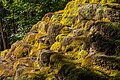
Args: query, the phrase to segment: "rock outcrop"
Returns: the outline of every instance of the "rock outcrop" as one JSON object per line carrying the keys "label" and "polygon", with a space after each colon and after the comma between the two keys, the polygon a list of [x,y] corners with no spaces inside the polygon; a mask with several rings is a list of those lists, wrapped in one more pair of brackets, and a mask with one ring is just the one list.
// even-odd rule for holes
{"label": "rock outcrop", "polygon": [[29,33],[27,33],[21,41],[18,41],[13,44],[10,49],[1,52],[0,55],[0,80],[120,80],[120,0],[72,0],[66,5],[65,9],[57,12],[52,13],[48,13],[42,18],[43,19],[33,26]]}

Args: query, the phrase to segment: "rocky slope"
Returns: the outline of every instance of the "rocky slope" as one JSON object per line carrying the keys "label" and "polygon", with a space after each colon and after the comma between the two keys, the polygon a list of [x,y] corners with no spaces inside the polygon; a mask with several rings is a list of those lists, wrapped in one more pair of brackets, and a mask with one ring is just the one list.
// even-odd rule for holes
{"label": "rocky slope", "polygon": [[41,21],[34,25],[30,31],[24,37],[21,41],[17,41],[17,42],[13,44],[9,50],[2,51],[0,55],[0,80],[120,80],[120,0],[74,0],[70,2],[66,5],[65,9],[57,12],[52,13],[48,13],[43,17]]}

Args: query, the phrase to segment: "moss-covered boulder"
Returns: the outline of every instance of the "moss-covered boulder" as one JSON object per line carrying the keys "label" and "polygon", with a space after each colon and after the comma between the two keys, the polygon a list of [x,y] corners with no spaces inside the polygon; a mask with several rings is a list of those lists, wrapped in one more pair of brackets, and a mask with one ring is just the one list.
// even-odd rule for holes
{"label": "moss-covered boulder", "polygon": [[56,36],[60,33],[60,31],[62,28],[62,24],[58,23],[54,23],[50,25],[47,32],[50,44],[51,46],[55,41]]}
{"label": "moss-covered boulder", "polygon": [[120,9],[120,0],[71,0],[66,6],[64,10],[62,10],[52,13],[54,12],[47,13],[42,19],[42,20],[35,24],[32,28],[24,37],[21,41],[18,41],[13,44],[12,44],[11,48],[0,52],[0,80],[120,80]]}

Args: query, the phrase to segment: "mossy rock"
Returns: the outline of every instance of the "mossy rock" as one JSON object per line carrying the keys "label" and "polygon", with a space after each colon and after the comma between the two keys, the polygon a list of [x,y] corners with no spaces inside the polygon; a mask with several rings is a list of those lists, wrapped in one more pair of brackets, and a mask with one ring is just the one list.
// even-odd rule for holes
{"label": "mossy rock", "polygon": [[72,43],[70,42],[73,42],[73,37],[69,36],[67,36],[63,38],[62,42],[62,46],[66,46]]}
{"label": "mossy rock", "polygon": [[120,1],[118,0],[75,0],[76,2],[81,4],[90,3],[99,3],[97,4],[102,3],[102,4],[109,3],[120,3]]}
{"label": "mossy rock", "polygon": [[17,58],[29,56],[28,55],[32,47],[31,45],[25,42],[21,41],[18,41],[12,45],[10,50],[8,52],[5,57],[8,58],[14,59]]}
{"label": "mossy rock", "polygon": [[[82,50],[83,41],[80,39],[76,39],[78,40],[73,40],[70,44],[66,46],[65,51],[65,52],[69,52],[70,51],[71,53],[71,50],[74,54],[74,52]],[[63,45],[63,47],[64,47],[64,46]]]}
{"label": "mossy rock", "polygon": [[35,39],[36,33],[32,33],[30,32],[26,34],[23,40],[24,41],[30,44],[34,44],[35,43]]}
{"label": "mossy rock", "polygon": [[0,55],[0,79],[3,80],[10,79],[9,77],[13,78],[17,80],[38,80],[36,79],[45,80],[120,80],[120,63],[119,65],[120,60],[119,55],[120,57],[120,10],[119,12],[120,6],[120,1],[118,0],[71,0],[66,6],[64,10],[59,11],[52,13],[48,13],[36,24],[33,27],[25,36],[21,41],[18,41],[12,45],[10,49],[7,51],[3,51]]}
{"label": "mossy rock", "polygon": [[[116,10],[116,8],[119,8],[119,5],[110,4],[112,5],[108,4],[104,5],[106,4],[85,4],[83,5],[79,8],[79,14],[78,15],[79,21],[88,20],[100,20],[108,22],[112,21],[113,22],[119,22],[120,19],[119,14],[120,14],[119,10]],[[110,7],[113,6],[115,7]]]}
{"label": "mossy rock", "polygon": [[25,68],[18,68],[20,69],[16,70],[15,78],[13,79],[18,80],[37,80],[35,79],[45,80],[46,78],[46,77],[45,73],[40,73],[39,69],[35,69]]}
{"label": "mossy rock", "polygon": [[64,64],[58,72],[58,74],[56,74],[56,79],[60,79],[69,80],[97,80],[95,79],[100,80],[108,80],[107,76],[103,76],[99,74],[98,74],[91,70],[86,68],[77,68],[72,64],[65,64],[65,66]]}
{"label": "mossy rock", "polygon": [[84,35],[84,29],[82,27],[81,29],[77,29],[73,30],[72,34],[74,38],[75,36],[76,38],[82,35]]}
{"label": "mossy rock", "polygon": [[[118,47],[120,46],[115,44],[117,43],[113,41],[115,40],[119,40],[120,39],[119,34],[119,30],[120,32],[119,27],[119,23],[117,22],[96,22],[95,25],[95,27],[91,27],[92,31],[91,30],[91,35],[88,36],[87,41],[92,40],[88,43],[85,44],[89,45],[89,48],[93,43],[94,45],[93,46],[95,47],[97,51],[105,52],[107,55],[118,55],[118,52],[116,52],[116,48],[117,49],[119,52],[119,47],[118,49],[115,47],[117,46]],[[119,44],[118,42],[117,44]]]}
{"label": "mossy rock", "polygon": [[16,57],[24,57],[28,56],[28,55],[30,51],[31,46],[29,45],[21,45],[17,46],[17,47],[13,53]]}
{"label": "mossy rock", "polygon": [[51,24],[49,27],[47,32],[50,44],[51,46],[55,41],[55,39],[58,34],[60,34],[60,30],[62,29],[62,25],[59,23],[53,23],[55,24]]}
{"label": "mossy rock", "polygon": [[120,57],[114,56],[100,55],[96,55],[95,60],[96,65],[98,65],[102,67],[106,67],[107,69],[118,70],[119,71],[120,70],[120,66],[119,61],[120,61]]}
{"label": "mossy rock", "polygon": [[79,12],[79,16],[78,14],[79,20],[83,20],[88,19],[88,20],[93,19],[93,18],[95,15],[96,10],[99,6],[99,4],[89,4],[85,5],[81,7],[80,6]]}
{"label": "mossy rock", "polygon": [[47,33],[47,30],[49,26],[48,25],[48,24],[43,21],[42,22],[38,24],[38,33],[45,34]]}
{"label": "mossy rock", "polygon": [[46,14],[45,15],[42,19],[43,22],[44,20],[47,24],[51,19],[51,18],[54,14],[55,13],[50,12]]}
{"label": "mossy rock", "polygon": [[38,61],[40,66],[42,67],[45,66],[49,66],[50,60],[50,56],[56,52],[50,51],[52,50],[47,50],[43,49],[43,51],[42,49],[39,55],[39,61]]}
{"label": "mossy rock", "polygon": [[56,54],[51,55],[50,59],[50,63],[51,67],[58,67],[63,65],[67,63],[71,63],[69,59],[67,58],[68,57],[60,53],[56,53]]}

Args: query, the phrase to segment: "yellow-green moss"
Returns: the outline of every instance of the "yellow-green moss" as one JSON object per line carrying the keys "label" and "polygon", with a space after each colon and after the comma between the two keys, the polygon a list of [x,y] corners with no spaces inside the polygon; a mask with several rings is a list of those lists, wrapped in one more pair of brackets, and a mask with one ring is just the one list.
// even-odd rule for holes
{"label": "yellow-green moss", "polygon": [[11,58],[16,59],[14,57],[19,58],[20,57],[24,57],[28,56],[29,53],[32,46],[31,45],[27,43],[22,41],[19,41],[15,43],[11,46],[11,48],[6,55],[5,58],[10,58],[10,56],[15,56],[13,57]]}
{"label": "yellow-green moss", "polygon": [[34,56],[38,57],[40,52],[41,51],[35,48],[32,48],[29,54],[30,57]]}
{"label": "yellow-green moss", "polygon": [[47,26],[48,27],[45,22],[42,21],[39,25],[38,23],[38,32],[44,34],[48,33],[46,31]]}
{"label": "yellow-green moss", "polygon": [[30,45],[26,45],[22,44],[23,45],[18,45],[15,49],[13,53],[13,55],[15,55],[17,57],[23,57],[28,55],[31,47]]}
{"label": "yellow-green moss", "polygon": [[45,15],[42,19],[42,21],[47,22],[45,23],[49,23],[49,22],[51,19],[52,15],[53,15],[55,14],[51,12],[46,14]]}
{"label": "yellow-green moss", "polygon": [[3,73],[4,71],[4,66],[0,65],[0,77]]}
{"label": "yellow-green moss", "polygon": [[66,35],[72,31],[73,30],[66,26],[62,28],[60,32],[65,35]]}
{"label": "yellow-green moss", "polygon": [[116,70],[112,70],[110,76],[117,77],[119,77],[120,75],[120,71]]}
{"label": "yellow-green moss", "polygon": [[82,60],[81,66],[85,67],[89,67],[90,68],[93,64],[92,58],[88,57],[90,58],[86,58]]}
{"label": "yellow-green moss", "polygon": [[30,44],[34,44],[35,42],[35,38],[36,34],[34,33],[30,33],[26,34],[23,40],[24,41]]}
{"label": "yellow-green moss", "polygon": [[8,52],[10,50],[7,49],[5,50],[1,52],[0,51],[0,56],[2,57],[6,57],[5,56]]}
{"label": "yellow-green moss", "polygon": [[116,0],[75,0],[76,3],[84,4],[87,3],[103,3],[101,4],[106,3],[118,3],[118,1]]}
{"label": "yellow-green moss", "polygon": [[61,21],[63,12],[64,12],[62,9],[61,11],[55,12],[55,13],[51,18],[51,22],[59,23]]}
{"label": "yellow-green moss", "polygon": [[[73,23],[73,21],[78,14],[78,9],[79,9],[78,5],[75,5],[74,4],[75,4],[74,1],[70,1],[72,2],[69,2],[66,6],[64,10],[65,10],[65,11],[62,16],[62,19],[60,23],[63,23],[61,24],[71,26]],[[75,6],[73,8],[73,4]]]}
{"label": "yellow-green moss", "polygon": [[78,53],[79,57],[79,58],[83,58],[84,59],[88,54],[88,52],[84,50],[82,50]]}
{"label": "yellow-green moss", "polygon": [[39,24],[43,21],[38,21],[40,22],[36,22],[38,23],[34,25],[33,26],[30,31],[31,32],[38,32],[38,30]]}
{"label": "yellow-green moss", "polygon": [[[74,51],[72,52],[78,51],[82,49],[82,44],[83,44],[82,40],[76,40],[72,42],[71,43],[71,44],[66,46],[65,48],[65,52],[68,51]],[[62,47],[62,48],[64,52],[64,47]]]}
{"label": "yellow-green moss", "polygon": [[50,60],[51,65],[54,65],[54,67],[59,67],[65,64],[70,62],[70,61],[65,55],[58,53],[51,55]]}
{"label": "yellow-green moss", "polygon": [[38,47],[37,48],[38,50],[47,49],[48,47],[46,44],[42,43],[37,43],[33,45]]}
{"label": "yellow-green moss", "polygon": [[61,48],[61,43],[60,42],[56,42],[51,46],[50,50],[52,50],[58,52]]}
{"label": "yellow-green moss", "polygon": [[61,42],[66,35],[67,34],[58,34],[60,35],[56,36],[56,40],[57,42]]}

